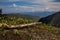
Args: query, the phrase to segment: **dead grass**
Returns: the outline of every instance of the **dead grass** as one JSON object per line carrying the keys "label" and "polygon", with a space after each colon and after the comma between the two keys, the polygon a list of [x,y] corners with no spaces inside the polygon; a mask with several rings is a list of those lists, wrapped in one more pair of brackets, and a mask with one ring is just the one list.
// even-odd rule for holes
{"label": "dead grass", "polygon": [[[55,26],[50,26],[45,24],[39,23],[41,24],[33,25],[23,28],[19,29],[7,29],[9,30],[5,29],[4,31],[6,32],[5,35],[6,36],[2,36],[1,32],[3,32],[2,30],[0,33],[0,40],[60,40],[60,28],[54,27]],[[15,36],[14,33],[17,33]],[[18,34],[19,34],[19,35],[18,36]]]}

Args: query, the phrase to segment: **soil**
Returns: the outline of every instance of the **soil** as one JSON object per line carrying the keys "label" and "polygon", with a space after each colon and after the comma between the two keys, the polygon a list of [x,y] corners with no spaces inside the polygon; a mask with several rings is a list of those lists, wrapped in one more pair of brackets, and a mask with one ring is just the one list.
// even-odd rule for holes
{"label": "soil", "polygon": [[58,28],[54,29],[56,30],[50,31],[46,28],[45,28],[40,25],[36,26],[38,25],[32,25],[31,27],[29,26],[26,28],[24,28],[18,29],[19,33],[19,35],[14,35],[13,30],[15,29],[5,29],[6,34],[5,35],[4,37],[0,31],[0,40],[60,40],[60,29]]}

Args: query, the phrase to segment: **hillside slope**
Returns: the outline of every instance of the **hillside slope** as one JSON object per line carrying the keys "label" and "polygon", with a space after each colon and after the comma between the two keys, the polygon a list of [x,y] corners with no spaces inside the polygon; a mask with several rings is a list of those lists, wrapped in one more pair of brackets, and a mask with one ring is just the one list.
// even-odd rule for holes
{"label": "hillside slope", "polygon": [[58,26],[60,26],[60,12],[56,12],[55,14],[48,16],[44,18],[42,18],[38,21],[41,22],[53,25]]}
{"label": "hillside slope", "polygon": [[[10,17],[10,16],[6,18],[6,16],[0,16],[0,40],[60,40],[60,28],[54,27],[55,26],[48,25],[40,22],[37,22],[37,24],[36,23],[35,24],[33,24],[35,22],[26,19],[18,17],[17,19],[16,17]],[[16,25],[20,25],[20,26],[18,26],[18,28],[16,28]],[[1,26],[1,24],[5,24],[5,25],[3,25]],[[6,24],[9,25],[9,27],[8,26],[6,26]],[[28,25],[24,25],[24,24],[28,24]],[[14,25],[14,26],[11,26]],[[33,23],[31,24],[31,23]],[[23,25],[22,24],[23,24]],[[22,26],[21,25],[22,25]],[[21,26],[21,27],[20,27]],[[8,27],[8,28],[7,28]],[[15,27],[15,28],[14,28]]]}
{"label": "hillside slope", "polygon": [[0,28],[0,40],[60,40],[60,28],[56,28],[56,27],[50,25],[50,26],[45,24],[39,23],[41,24],[31,25],[33,26],[28,26],[24,28],[18,29],[20,28],[16,29],[8,29]]}
{"label": "hillside slope", "polygon": [[11,13],[13,14],[2,14],[5,15],[7,17],[13,17],[11,16],[16,17],[20,17],[25,19],[25,18],[29,20],[37,21],[41,18],[37,16],[35,16],[23,14],[14,13],[16,14]]}

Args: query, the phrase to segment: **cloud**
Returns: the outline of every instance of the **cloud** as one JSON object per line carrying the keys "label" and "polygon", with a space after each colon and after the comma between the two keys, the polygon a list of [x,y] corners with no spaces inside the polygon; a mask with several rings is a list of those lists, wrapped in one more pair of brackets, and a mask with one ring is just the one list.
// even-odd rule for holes
{"label": "cloud", "polygon": [[[34,7],[30,6],[26,6],[16,5],[15,3],[13,4],[8,6],[4,6],[3,9],[4,13],[7,13],[7,10],[9,12],[13,12],[17,13],[18,11],[18,13],[23,12],[32,12],[32,11]],[[1,7],[2,7],[2,6],[1,5]]]}
{"label": "cloud", "polygon": [[53,0],[36,0],[32,1],[32,3],[41,4],[42,3],[43,4],[51,1]]}
{"label": "cloud", "polygon": [[19,10],[20,8],[21,11],[28,12],[32,12],[43,11],[45,10],[45,7],[38,7],[37,5],[33,6],[26,6],[16,5],[15,3],[11,6],[9,7],[15,7],[15,9]]}
{"label": "cloud", "polygon": [[7,0],[3,1],[5,0],[0,0],[0,2],[12,2],[21,1],[23,0]]}
{"label": "cloud", "polygon": [[13,7],[17,7],[17,5],[15,4],[13,4]]}
{"label": "cloud", "polygon": [[49,12],[54,11],[59,11],[60,10],[60,6],[52,5],[48,6],[50,5],[44,7],[36,6],[38,5],[32,6],[24,6],[18,5],[14,3],[14,4],[8,6],[4,6],[3,9],[5,12],[4,13],[8,12],[6,11],[11,12],[16,12],[14,13],[19,12],[17,13],[24,12],[34,12],[47,11],[51,11]]}
{"label": "cloud", "polygon": [[31,6],[26,6],[16,5],[15,3],[11,5],[11,7],[15,7],[22,8],[34,8]]}
{"label": "cloud", "polygon": [[7,0],[11,2],[21,1],[22,0]]}
{"label": "cloud", "polygon": [[[0,2],[12,2],[13,4],[10,5],[7,5],[7,6],[0,6],[1,7],[6,11],[7,10],[7,11],[12,11],[12,12],[37,12],[37,11],[59,11],[60,10],[60,3],[59,2],[52,2],[53,0],[6,0],[4,1],[4,0],[0,0]],[[28,5],[25,5],[24,3],[22,4],[21,1],[24,2],[28,3]],[[19,4],[21,3],[22,5],[19,5],[14,2],[20,2]],[[30,5],[31,4],[31,5]],[[6,10],[5,9],[6,9]]]}
{"label": "cloud", "polygon": [[12,2],[21,1],[30,2],[37,3],[44,2],[53,1],[51,0],[7,0],[3,1],[5,0],[0,0],[0,2]]}

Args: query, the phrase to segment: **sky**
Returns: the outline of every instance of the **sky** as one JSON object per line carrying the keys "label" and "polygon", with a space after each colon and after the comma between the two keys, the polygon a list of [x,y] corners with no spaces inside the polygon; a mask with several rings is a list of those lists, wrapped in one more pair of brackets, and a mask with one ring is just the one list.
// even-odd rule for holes
{"label": "sky", "polygon": [[0,0],[0,8],[2,8],[4,14],[5,13],[14,13],[27,12],[42,12],[47,11],[51,12],[54,11],[55,12],[60,11],[60,0]]}

